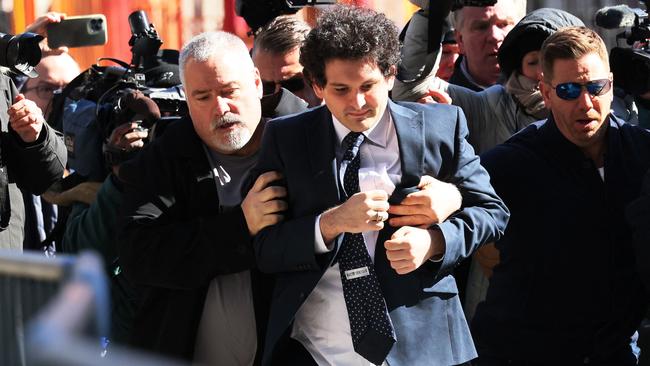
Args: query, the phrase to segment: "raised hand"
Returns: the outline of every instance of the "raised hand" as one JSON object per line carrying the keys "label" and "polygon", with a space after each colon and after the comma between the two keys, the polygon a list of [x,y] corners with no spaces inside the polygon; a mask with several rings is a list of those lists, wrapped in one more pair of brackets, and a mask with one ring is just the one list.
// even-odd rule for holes
{"label": "raised hand", "polygon": [[18,94],[15,99],[13,105],[8,109],[9,123],[11,127],[20,137],[25,142],[30,143],[37,140],[43,127],[43,123],[45,122],[41,109],[32,101],[25,98],[24,94]]}

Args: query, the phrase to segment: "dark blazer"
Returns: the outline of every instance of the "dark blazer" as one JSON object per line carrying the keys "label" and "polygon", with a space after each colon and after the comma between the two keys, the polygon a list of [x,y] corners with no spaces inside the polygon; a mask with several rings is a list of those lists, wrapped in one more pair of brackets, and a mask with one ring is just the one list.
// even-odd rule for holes
{"label": "dark blazer", "polygon": [[[388,362],[393,365],[447,364],[458,364],[477,357],[458,298],[454,279],[450,274],[454,266],[467,257],[482,243],[498,239],[507,225],[508,211],[489,184],[489,178],[470,145],[466,142],[467,128],[462,111],[456,107],[443,105],[399,104],[389,102],[389,109],[395,125],[400,150],[402,178],[391,198],[391,202],[399,202],[407,194],[415,190],[421,176],[427,174],[458,186],[463,198],[463,208],[437,227],[443,234],[447,243],[444,261],[437,263],[429,262],[408,275],[398,275],[391,269],[382,244],[376,246],[375,267],[397,336],[397,341],[388,357]],[[263,364],[271,364],[281,356],[288,342],[294,315],[322,276],[338,248],[329,253],[318,255],[314,254],[314,228],[317,215],[341,202],[336,178],[335,135],[330,112],[323,106],[298,115],[272,121],[266,127],[256,173],[272,170],[282,171],[288,191],[289,208],[283,223],[262,230],[254,241],[259,268],[263,271],[276,274],[276,283],[271,306]],[[383,243],[396,230],[387,225],[379,234],[378,243]]]}
{"label": "dark blazer", "polygon": [[470,89],[476,92],[479,92],[485,89],[469,79],[466,74],[462,71],[461,66],[464,57],[462,54],[456,61],[454,67],[454,71],[449,79],[449,83],[456,85],[462,86],[466,88]]}

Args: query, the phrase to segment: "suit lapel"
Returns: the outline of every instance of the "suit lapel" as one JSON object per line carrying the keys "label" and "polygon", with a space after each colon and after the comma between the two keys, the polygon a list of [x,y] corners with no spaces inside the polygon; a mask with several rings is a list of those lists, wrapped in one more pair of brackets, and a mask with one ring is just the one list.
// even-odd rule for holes
{"label": "suit lapel", "polygon": [[337,168],[335,150],[335,133],[333,128],[331,115],[327,108],[323,106],[311,121],[304,124],[314,187],[314,193],[322,197],[325,206],[330,207],[340,202],[339,187],[336,177],[336,172]]}
{"label": "suit lapel", "polygon": [[395,190],[410,188],[417,186],[423,173],[424,159],[424,148],[425,142],[423,114],[404,107],[389,101],[389,106],[397,136],[400,153],[400,157],[402,178]]}
{"label": "suit lapel", "polygon": [[[325,106],[321,106],[317,111],[313,119],[304,124],[306,140],[308,148],[311,173],[311,179],[314,195],[319,196],[317,208],[321,212],[342,202],[339,188],[336,157],[335,151],[336,145],[336,138],[331,114]],[[326,266],[322,266],[324,271],[332,263],[340,246],[336,245],[334,249],[325,261],[330,263]]]}

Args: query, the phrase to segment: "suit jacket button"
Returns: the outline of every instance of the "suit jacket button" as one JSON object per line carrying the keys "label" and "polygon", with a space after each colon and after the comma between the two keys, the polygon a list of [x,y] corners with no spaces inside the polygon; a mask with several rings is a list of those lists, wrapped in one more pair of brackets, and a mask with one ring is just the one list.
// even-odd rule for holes
{"label": "suit jacket button", "polygon": [[299,295],[299,299],[301,300],[305,298],[305,293],[303,292],[302,291]]}

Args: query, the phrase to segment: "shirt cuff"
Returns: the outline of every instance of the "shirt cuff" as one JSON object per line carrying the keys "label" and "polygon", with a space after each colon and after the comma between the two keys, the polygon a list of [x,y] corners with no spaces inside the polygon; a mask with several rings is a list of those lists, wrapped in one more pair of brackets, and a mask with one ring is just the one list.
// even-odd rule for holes
{"label": "shirt cuff", "polygon": [[333,245],[332,244],[329,248],[326,244],[323,239],[322,233],[320,227],[320,223],[321,215],[318,215],[315,221],[315,226],[314,230],[315,234],[315,253],[317,254],[321,254],[329,252],[333,249]]}
{"label": "shirt cuff", "polygon": [[[438,263],[443,261],[445,257],[445,252],[444,252],[429,258],[429,262],[430,261],[434,263]],[[441,231],[439,227],[436,224],[435,226],[429,229],[430,230],[436,230]],[[444,239],[444,234],[443,236],[443,241]]]}

